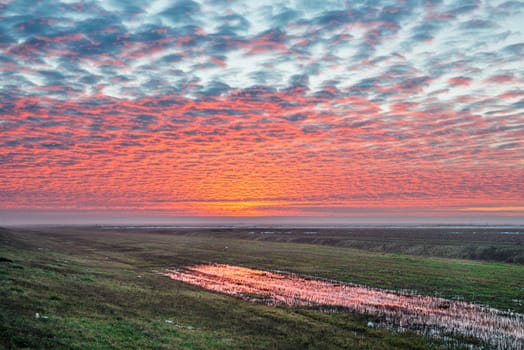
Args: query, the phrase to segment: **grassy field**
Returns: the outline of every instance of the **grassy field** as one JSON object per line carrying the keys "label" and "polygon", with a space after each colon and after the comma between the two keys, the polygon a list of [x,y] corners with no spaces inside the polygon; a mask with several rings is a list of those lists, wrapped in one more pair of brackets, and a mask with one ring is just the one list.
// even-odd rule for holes
{"label": "grassy field", "polygon": [[[235,298],[210,292],[172,280],[160,275],[166,268],[201,263],[213,262],[287,271],[390,289],[409,289],[424,294],[471,301],[524,313],[524,265],[423,256],[417,246],[426,244],[427,255],[435,255],[429,247],[449,246],[453,255],[474,243],[478,249],[512,250],[512,257],[519,256],[518,235],[489,235],[476,241],[434,237],[425,244],[410,233],[405,241],[397,236],[403,233],[388,233],[381,251],[379,233],[368,235],[368,242],[357,249],[347,242],[366,241],[362,232],[339,237],[341,233],[312,234],[304,232],[269,234],[247,230],[109,230],[102,228],[41,228],[0,229],[0,348],[106,349],[110,348],[205,349],[304,349],[350,348],[355,349],[426,349],[451,347],[449,343],[409,333],[397,334],[381,329],[366,327],[369,317],[345,312],[327,312],[314,307],[273,307],[245,302]],[[394,240],[403,243],[402,253],[388,253]],[[473,339],[463,339],[464,343],[479,344]],[[336,241],[331,235],[346,242]]]}
{"label": "grassy field", "polygon": [[[406,227],[402,228],[360,228],[338,229],[290,229],[215,230],[214,234],[224,234],[228,237],[234,237],[243,239],[297,243],[305,243],[362,249],[374,252],[391,253],[465,259],[506,262],[524,264],[524,239],[523,230],[519,228],[443,227],[437,228],[433,227],[415,228]],[[206,235],[208,233],[204,232],[200,234]]]}

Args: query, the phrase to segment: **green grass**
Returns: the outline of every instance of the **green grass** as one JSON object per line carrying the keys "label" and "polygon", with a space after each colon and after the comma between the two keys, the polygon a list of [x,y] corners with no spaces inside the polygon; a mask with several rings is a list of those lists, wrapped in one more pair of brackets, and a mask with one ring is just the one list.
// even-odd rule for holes
{"label": "green grass", "polygon": [[[267,242],[198,234],[165,234],[130,231],[118,232],[89,229],[46,228],[38,230],[15,230],[0,232],[0,257],[12,260],[0,262],[0,348],[98,349],[119,348],[176,349],[308,349],[335,349],[340,348],[363,349],[429,349],[438,347],[441,342],[410,333],[396,334],[385,330],[366,328],[368,317],[347,312],[325,312],[313,307],[292,308],[285,306],[273,307],[245,302],[235,298],[210,292],[169,279],[158,274],[167,268],[206,262],[216,262],[290,271],[390,289],[414,289],[424,294],[457,297],[523,313],[524,307],[514,300],[524,300],[524,266],[508,264],[378,253],[349,248],[307,244]],[[36,312],[49,318],[34,318]]]}

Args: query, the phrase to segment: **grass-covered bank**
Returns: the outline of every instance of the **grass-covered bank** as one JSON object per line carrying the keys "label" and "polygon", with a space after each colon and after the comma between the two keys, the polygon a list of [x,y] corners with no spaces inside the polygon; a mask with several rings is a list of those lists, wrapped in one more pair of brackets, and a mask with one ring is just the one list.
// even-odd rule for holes
{"label": "grass-covered bank", "polygon": [[367,317],[344,312],[327,313],[311,308],[268,307],[209,292],[165,278],[157,273],[167,267],[206,262],[217,262],[271,269],[279,269],[391,289],[416,289],[422,293],[450,297],[458,296],[500,308],[523,312],[524,276],[524,266],[516,265],[377,253],[342,247],[247,240],[225,234],[218,238],[211,235],[162,233],[131,231],[123,232],[73,228],[45,228],[29,230],[11,229],[0,232],[0,296],[0,344],[7,348],[187,348],[191,349],[270,348],[383,348],[425,349],[435,347],[439,343],[413,334],[395,334],[384,330],[367,328]]}

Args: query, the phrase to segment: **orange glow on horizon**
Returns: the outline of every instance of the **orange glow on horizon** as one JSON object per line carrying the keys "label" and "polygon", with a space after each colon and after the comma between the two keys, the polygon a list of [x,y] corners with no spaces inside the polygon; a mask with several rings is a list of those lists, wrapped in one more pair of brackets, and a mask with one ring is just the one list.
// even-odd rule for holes
{"label": "orange glow on horizon", "polygon": [[457,210],[466,211],[475,211],[502,212],[524,212],[524,207],[522,206],[505,206],[501,207],[468,207],[459,209]]}

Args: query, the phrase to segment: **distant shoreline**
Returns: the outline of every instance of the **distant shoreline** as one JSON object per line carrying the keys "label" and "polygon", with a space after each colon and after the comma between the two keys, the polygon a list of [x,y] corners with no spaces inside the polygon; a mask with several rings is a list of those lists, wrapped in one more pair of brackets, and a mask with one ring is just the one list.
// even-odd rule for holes
{"label": "distant shoreline", "polygon": [[524,225],[444,225],[386,225],[301,225],[291,224],[287,225],[283,224],[279,225],[250,225],[246,224],[226,225],[124,225],[86,224],[12,224],[8,225],[2,225],[1,227],[84,227],[92,227],[107,230],[130,229],[180,229],[469,229],[511,229],[524,230]]}

